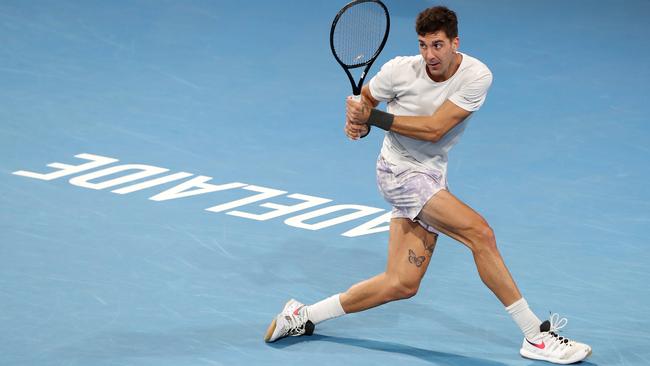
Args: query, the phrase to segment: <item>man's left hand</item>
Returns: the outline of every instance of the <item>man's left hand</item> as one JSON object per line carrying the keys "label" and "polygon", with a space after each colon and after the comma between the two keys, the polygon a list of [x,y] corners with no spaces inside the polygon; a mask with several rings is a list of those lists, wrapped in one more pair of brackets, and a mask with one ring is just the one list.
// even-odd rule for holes
{"label": "man's left hand", "polygon": [[349,96],[346,101],[346,120],[354,124],[366,124],[370,114],[371,107],[364,102],[363,99],[360,101],[355,101],[352,96]]}

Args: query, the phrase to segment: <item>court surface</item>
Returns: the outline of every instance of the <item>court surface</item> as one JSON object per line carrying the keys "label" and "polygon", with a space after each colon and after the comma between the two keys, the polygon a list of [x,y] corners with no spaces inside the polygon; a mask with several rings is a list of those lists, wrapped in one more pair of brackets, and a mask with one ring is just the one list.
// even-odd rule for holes
{"label": "court surface", "polygon": [[[1,1],[0,7],[0,365],[436,365],[542,365],[519,357],[520,333],[503,308],[479,280],[469,251],[450,239],[442,237],[417,297],[318,325],[313,337],[287,339],[268,346],[261,340],[269,322],[291,296],[310,304],[384,270],[387,242],[385,215],[389,209],[376,190],[374,165],[383,134],[376,130],[366,139],[352,143],[343,136],[344,97],[351,91],[348,80],[329,52],[329,25],[344,1],[256,1],[248,3],[217,1],[33,1]],[[450,189],[485,216],[495,231],[503,256],[533,310],[544,319],[550,310],[570,319],[565,335],[591,344],[595,352],[586,365],[650,365],[650,256],[647,251],[650,220],[650,130],[647,114],[650,91],[649,1],[456,1],[445,3],[459,13],[461,50],[484,61],[494,73],[494,82],[484,108],[476,114],[450,157]],[[415,15],[431,1],[387,1],[393,19],[389,41],[371,74],[391,57],[418,53],[413,26]]]}

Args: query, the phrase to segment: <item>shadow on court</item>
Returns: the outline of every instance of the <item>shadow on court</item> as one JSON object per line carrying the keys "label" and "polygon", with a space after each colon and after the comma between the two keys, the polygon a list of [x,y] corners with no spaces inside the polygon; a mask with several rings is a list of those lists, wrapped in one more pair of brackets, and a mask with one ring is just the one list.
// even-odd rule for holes
{"label": "shadow on court", "polygon": [[365,339],[333,336],[318,335],[314,335],[310,337],[290,337],[279,342],[270,344],[271,347],[278,348],[284,348],[300,342],[313,341],[319,342],[319,341],[335,343],[349,346],[372,350],[410,356],[438,365],[451,366],[505,366],[506,364],[500,362],[484,359],[459,355],[451,353],[440,352],[396,343]]}

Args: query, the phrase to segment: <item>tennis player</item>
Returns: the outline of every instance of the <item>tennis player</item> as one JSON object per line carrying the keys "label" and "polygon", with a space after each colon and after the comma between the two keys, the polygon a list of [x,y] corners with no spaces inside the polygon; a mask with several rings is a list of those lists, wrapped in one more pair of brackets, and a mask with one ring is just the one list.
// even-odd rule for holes
{"label": "tennis player", "polygon": [[[387,131],[377,163],[377,181],[380,192],[393,207],[389,233],[388,259],[385,272],[354,285],[345,291],[308,306],[291,299],[270,325],[264,339],[270,343],[283,337],[313,334],[315,324],[350,313],[359,312],[392,301],[410,298],[415,295],[429,264],[439,232],[465,244],[471,251],[481,279],[500,301],[525,336],[519,353],[524,357],[563,364],[581,361],[591,354],[591,347],[558,335],[557,331],[566,325],[567,320],[555,314],[543,322],[532,312],[508,270],[499,252],[493,231],[484,218],[449,192],[447,184],[447,153],[458,141],[471,117],[483,105],[493,77],[487,66],[477,59],[458,51],[459,44],[456,13],[445,7],[437,6],[425,10],[418,15],[416,23],[420,55],[394,58],[385,64],[378,73],[362,90],[362,101],[357,103],[349,96],[346,102],[346,122],[344,131],[349,138],[356,140],[368,134],[372,125]],[[387,113],[374,108],[381,102],[387,102]]]}

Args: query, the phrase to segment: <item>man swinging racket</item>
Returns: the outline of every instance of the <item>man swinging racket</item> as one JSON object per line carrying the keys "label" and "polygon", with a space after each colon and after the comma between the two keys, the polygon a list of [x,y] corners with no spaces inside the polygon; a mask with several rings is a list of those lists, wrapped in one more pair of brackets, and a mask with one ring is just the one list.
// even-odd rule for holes
{"label": "man swinging racket", "polygon": [[[519,353],[524,357],[561,364],[569,364],[583,360],[591,354],[591,347],[558,335],[557,331],[566,325],[567,320],[555,314],[543,323],[532,311],[516,285],[499,252],[493,231],[484,218],[449,192],[447,188],[447,153],[459,140],[470,118],[483,104],[492,81],[491,71],[477,59],[457,51],[459,44],[456,13],[445,7],[437,6],[422,11],[415,21],[421,55],[395,58],[386,63],[361,91],[361,101],[349,96],[346,102],[345,134],[354,141],[368,134],[372,125],[387,131],[377,163],[377,181],[380,192],[393,207],[389,233],[388,259],[385,272],[354,285],[344,292],[308,306],[291,299],[270,325],[265,336],[266,343],[288,336],[311,335],[317,323],[347,314],[363,311],[392,301],[410,298],[416,294],[430,261],[439,233],[449,236],[468,247],[471,251],[481,279],[500,301],[525,336]],[[374,108],[381,102],[387,102],[387,113]]]}

